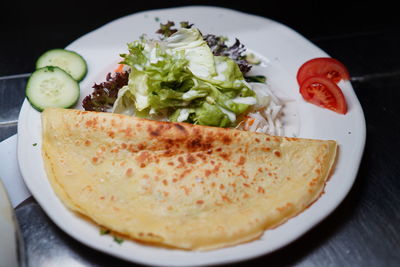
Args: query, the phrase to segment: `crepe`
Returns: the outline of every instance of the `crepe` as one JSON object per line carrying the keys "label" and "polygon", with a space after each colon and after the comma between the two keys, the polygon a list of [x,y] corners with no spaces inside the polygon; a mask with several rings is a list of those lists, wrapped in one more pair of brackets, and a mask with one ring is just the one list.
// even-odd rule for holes
{"label": "crepe", "polygon": [[190,250],[208,250],[234,245],[252,240],[261,236],[265,230],[275,227],[304,210],[320,196],[335,159],[337,145],[335,141],[329,141],[280,137],[244,131],[179,123],[154,121],[117,114],[64,109],[48,108],[42,114],[43,135],[42,152],[47,175],[56,194],[68,208],[101,226],[135,240],[161,246]]}

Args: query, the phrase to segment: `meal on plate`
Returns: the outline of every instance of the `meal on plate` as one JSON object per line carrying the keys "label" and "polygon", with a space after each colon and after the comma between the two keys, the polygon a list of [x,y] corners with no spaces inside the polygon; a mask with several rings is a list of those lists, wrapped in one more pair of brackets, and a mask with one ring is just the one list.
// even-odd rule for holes
{"label": "meal on plate", "polygon": [[123,236],[149,244],[189,250],[209,250],[238,244],[259,238],[265,230],[275,227],[304,210],[320,196],[335,159],[337,142],[317,140],[280,137],[247,131],[181,123],[175,123],[151,120],[113,113],[47,108],[42,114],[43,134],[42,151],[48,178],[56,193],[66,206],[103,227]]}
{"label": "meal on plate", "polygon": [[[284,137],[282,121],[284,103],[274,95],[264,76],[250,74],[253,67],[260,62],[254,54],[246,52],[244,45],[238,40],[229,45],[226,37],[203,33],[188,22],[182,22],[177,29],[173,22],[167,22],[157,32],[161,37],[152,39],[144,35],[138,40],[128,44],[128,53],[120,55],[123,59],[113,74],[109,72],[105,82],[93,85],[94,91],[83,99],[83,110],[68,109],[76,104],[80,96],[79,82],[87,73],[86,61],[75,52],[59,49],[51,50],[39,58],[36,70],[27,83],[27,97],[34,108],[42,112],[42,154],[48,178],[57,195],[68,208],[117,235],[153,245],[189,250],[209,250],[238,244],[259,238],[266,230],[277,226],[303,211],[321,195],[335,161],[337,145],[335,141]],[[306,101],[342,114],[347,111],[343,95],[336,83],[350,77],[337,62],[322,58],[303,65],[297,77],[301,93]]]}

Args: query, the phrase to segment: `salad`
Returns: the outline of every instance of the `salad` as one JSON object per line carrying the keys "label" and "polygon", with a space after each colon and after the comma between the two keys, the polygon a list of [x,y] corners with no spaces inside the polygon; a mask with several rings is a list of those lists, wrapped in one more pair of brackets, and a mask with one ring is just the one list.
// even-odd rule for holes
{"label": "salad", "polygon": [[165,24],[161,24],[158,32],[161,38],[155,39],[142,35],[139,39],[128,44],[128,53],[122,55],[121,67],[113,74],[109,73],[105,82],[93,86],[94,92],[84,98],[82,105],[85,110],[112,112],[157,120],[176,122],[181,122],[220,127],[232,127],[240,129],[277,135],[282,135],[281,111],[283,106],[279,99],[272,94],[263,76],[249,76],[252,66],[260,62],[250,53],[246,53],[246,49],[237,38],[232,45],[227,45],[228,39],[224,37],[211,34],[204,34],[188,22],[181,22],[179,28],[174,28],[175,23],[169,21]]}

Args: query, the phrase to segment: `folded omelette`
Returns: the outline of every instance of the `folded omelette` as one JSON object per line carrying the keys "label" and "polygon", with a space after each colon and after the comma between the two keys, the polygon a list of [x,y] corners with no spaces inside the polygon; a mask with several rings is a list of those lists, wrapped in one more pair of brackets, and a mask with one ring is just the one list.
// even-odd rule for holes
{"label": "folded omelette", "polygon": [[245,131],[187,124],[155,121],[117,114],[65,109],[48,108],[42,114],[43,135],[42,152],[47,175],[56,194],[69,209],[116,233],[147,244],[190,250],[209,250],[234,245],[256,239],[268,229],[278,226],[305,209],[321,195],[335,159],[337,146],[335,141],[329,141],[280,137]]}

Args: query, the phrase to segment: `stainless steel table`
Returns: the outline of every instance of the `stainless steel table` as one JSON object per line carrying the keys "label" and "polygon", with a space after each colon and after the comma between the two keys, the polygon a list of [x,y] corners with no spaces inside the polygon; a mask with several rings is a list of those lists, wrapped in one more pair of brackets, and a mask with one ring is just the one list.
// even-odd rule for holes
{"label": "stainless steel table", "polygon": [[[237,263],[238,266],[262,265],[267,266],[400,266],[400,144],[399,140],[400,126],[399,114],[400,84],[400,25],[390,6],[373,6],[367,2],[362,6],[347,4],[347,11],[342,9],[327,11],[319,7],[313,2],[293,6],[298,12],[291,10],[284,16],[279,12],[286,9],[285,4],[270,3],[269,9],[261,10],[256,3],[251,7],[244,7],[238,4],[221,1],[212,3],[261,15],[278,20],[299,31],[332,56],[340,60],[348,67],[353,78],[352,83],[365,113],[367,126],[367,139],[365,151],[356,182],[347,197],[333,213],[316,227],[299,239],[281,250],[253,260]],[[22,4],[18,7],[21,12],[18,16],[25,24],[18,25],[3,18],[6,23],[1,25],[2,36],[8,36],[7,40],[0,42],[0,110],[11,112],[0,116],[12,116],[22,103],[26,78],[8,76],[32,71],[35,58],[47,49],[66,46],[70,42],[81,35],[115,18],[145,9],[184,4],[188,2],[173,1],[169,4],[155,1],[146,3],[118,6],[117,4],[93,10],[89,7],[81,11],[68,8],[61,14],[58,22],[47,24],[41,18],[35,23],[30,12],[37,12],[42,16],[45,12],[23,9]],[[52,223],[32,197],[15,209],[24,236],[28,266],[117,266],[134,265],[96,251],[79,243],[67,235]],[[16,133],[16,122],[0,123],[0,141]],[[385,17],[376,21],[369,20],[370,16],[385,12]],[[78,12],[70,22],[67,12]],[[13,9],[9,18],[17,14]],[[56,15],[50,15],[50,19],[56,19]],[[90,19],[84,16],[86,11]]]}

